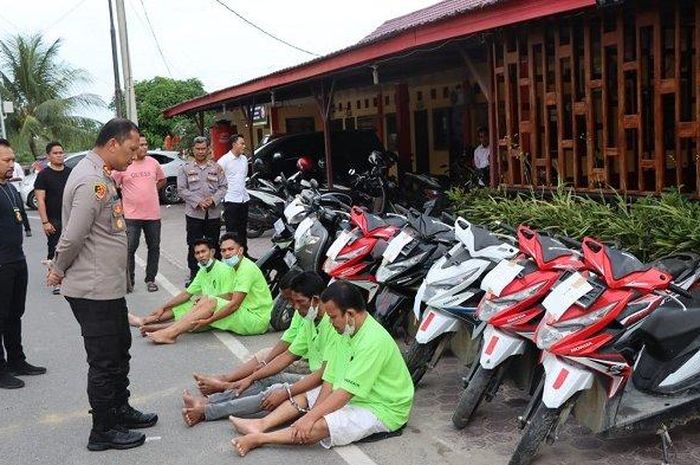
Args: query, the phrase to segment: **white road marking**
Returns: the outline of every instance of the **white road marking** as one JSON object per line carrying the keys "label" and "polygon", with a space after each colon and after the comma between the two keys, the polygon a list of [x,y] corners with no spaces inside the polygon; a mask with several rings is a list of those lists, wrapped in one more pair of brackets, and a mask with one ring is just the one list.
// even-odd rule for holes
{"label": "white road marking", "polygon": [[[349,465],[378,465],[370,457],[361,450],[358,446],[352,444],[341,447],[336,447],[332,449]],[[213,333],[228,350],[242,362],[247,360],[250,356],[250,351],[234,336],[231,333],[219,331],[213,331]],[[158,273],[155,279],[158,284],[172,296],[176,296],[180,292],[176,286],[160,273]],[[145,268],[146,264],[142,258],[135,254],[135,263],[141,268]],[[160,437],[148,438],[146,440],[153,440],[160,439]]]}

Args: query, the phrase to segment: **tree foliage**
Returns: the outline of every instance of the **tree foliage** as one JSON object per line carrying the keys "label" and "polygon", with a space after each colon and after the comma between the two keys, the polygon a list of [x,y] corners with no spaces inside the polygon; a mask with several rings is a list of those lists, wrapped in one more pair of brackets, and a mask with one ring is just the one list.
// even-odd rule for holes
{"label": "tree foliage", "polygon": [[[201,96],[206,93],[201,82],[195,78],[180,80],[162,77],[156,77],[149,80],[140,81],[135,84],[135,88],[139,125],[152,147],[163,147],[164,138],[168,135],[181,137],[180,148],[188,147],[191,143],[193,137],[200,134],[193,116],[183,116],[167,119],[163,116],[162,111],[184,101]],[[211,125],[210,117],[205,119],[205,127]]]}
{"label": "tree foliage", "polygon": [[105,106],[97,95],[86,93],[76,93],[80,87],[90,83],[89,75],[83,70],[73,67],[61,60],[59,55],[61,46],[60,38],[48,45],[41,34],[25,35],[19,34],[0,41],[0,93],[3,99],[14,103],[14,113],[8,115],[6,122],[9,139],[20,155],[30,153],[35,158],[42,154],[45,143],[51,140],[60,140],[67,150],[81,150],[92,145],[100,125],[97,121],[77,114],[78,111]]}

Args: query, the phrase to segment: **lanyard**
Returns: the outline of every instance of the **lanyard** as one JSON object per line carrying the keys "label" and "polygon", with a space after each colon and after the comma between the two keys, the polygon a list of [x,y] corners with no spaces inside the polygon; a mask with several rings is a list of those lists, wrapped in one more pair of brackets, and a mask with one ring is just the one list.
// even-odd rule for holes
{"label": "lanyard", "polygon": [[0,184],[0,189],[4,194],[10,204],[10,206],[13,211],[15,215],[15,218],[18,223],[22,223],[22,219],[21,212],[20,208],[15,204],[14,197],[14,193],[13,195],[11,190],[9,195],[6,189],[4,184]]}

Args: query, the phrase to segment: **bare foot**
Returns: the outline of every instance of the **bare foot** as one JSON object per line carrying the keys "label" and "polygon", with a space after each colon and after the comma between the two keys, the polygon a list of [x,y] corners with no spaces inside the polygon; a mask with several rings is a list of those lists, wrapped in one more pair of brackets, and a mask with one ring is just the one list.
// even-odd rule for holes
{"label": "bare foot", "polygon": [[191,427],[200,422],[205,420],[205,409],[207,402],[206,398],[202,396],[193,396],[188,390],[184,390],[183,395],[183,401],[184,407],[182,411],[183,418],[186,424]]}
{"label": "bare foot", "polygon": [[144,320],[143,318],[131,313],[128,313],[128,322],[130,326],[135,327],[140,327],[144,324]]}
{"label": "bare foot", "polygon": [[227,383],[223,381],[220,377],[212,376],[208,376],[200,374],[195,373],[193,376],[197,383],[198,388],[202,394],[207,395],[219,392],[224,392],[227,388]]}
{"label": "bare foot", "polygon": [[174,344],[176,341],[176,339],[168,336],[161,331],[154,332],[147,332],[146,335],[150,340],[156,344]]}
{"label": "bare foot", "polygon": [[229,419],[233,426],[236,431],[241,434],[247,435],[249,434],[262,433],[264,432],[263,419],[247,419],[230,416],[229,415]]}
{"label": "bare foot", "polygon": [[249,434],[244,436],[232,439],[231,443],[233,447],[238,453],[242,457],[252,450],[256,449],[262,445],[262,441],[257,434]]}

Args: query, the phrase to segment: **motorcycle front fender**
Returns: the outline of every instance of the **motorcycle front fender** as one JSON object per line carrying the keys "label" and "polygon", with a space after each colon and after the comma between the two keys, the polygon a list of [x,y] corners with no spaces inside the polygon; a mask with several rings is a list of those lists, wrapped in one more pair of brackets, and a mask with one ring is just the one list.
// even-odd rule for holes
{"label": "motorcycle front fender", "polygon": [[423,297],[425,293],[426,287],[427,286],[424,280],[419,287],[414,300],[413,311],[417,322],[421,320],[422,307],[423,301]]}
{"label": "motorcycle front fender", "polygon": [[561,358],[544,351],[542,361],[545,371],[544,388],[542,398],[543,402],[547,408],[554,409],[561,407],[568,400],[578,392],[586,390],[592,387],[594,379],[593,373],[588,370],[577,367]]}
{"label": "motorcycle front fender", "polygon": [[451,316],[443,314],[432,308],[428,308],[423,317],[418,328],[415,338],[416,342],[422,344],[426,344],[438,337],[449,332],[456,332],[459,328],[459,320]]}
{"label": "motorcycle front fender", "polygon": [[377,320],[384,322],[393,321],[402,307],[402,305],[406,299],[405,297],[385,287],[377,294],[375,304],[375,311],[374,315]]}
{"label": "motorcycle front fender", "polygon": [[483,343],[480,361],[481,366],[486,369],[494,369],[510,357],[515,355],[524,354],[526,347],[526,342],[521,338],[507,334],[497,329],[491,325],[487,325],[484,331],[483,338]]}

